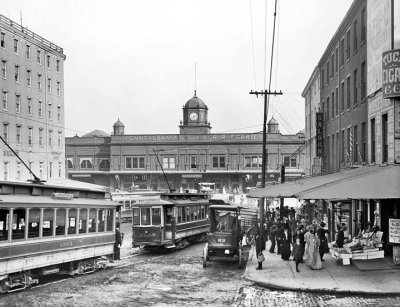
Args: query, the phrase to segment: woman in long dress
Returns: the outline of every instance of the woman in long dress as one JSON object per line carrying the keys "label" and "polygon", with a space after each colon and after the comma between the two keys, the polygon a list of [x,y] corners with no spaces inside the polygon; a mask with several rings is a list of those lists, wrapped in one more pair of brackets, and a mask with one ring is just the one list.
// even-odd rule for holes
{"label": "woman in long dress", "polygon": [[307,260],[306,263],[308,263],[309,255],[309,249],[310,241],[312,234],[310,232],[310,228],[311,227],[307,226],[306,231],[304,234],[304,238],[305,244],[303,260]]}
{"label": "woman in long dress", "polygon": [[322,268],[322,263],[319,254],[319,248],[320,242],[316,234],[315,233],[314,228],[311,228],[309,233],[310,233],[307,237],[307,248],[306,246],[307,252],[307,258],[306,262],[308,266],[312,269],[317,270]]}

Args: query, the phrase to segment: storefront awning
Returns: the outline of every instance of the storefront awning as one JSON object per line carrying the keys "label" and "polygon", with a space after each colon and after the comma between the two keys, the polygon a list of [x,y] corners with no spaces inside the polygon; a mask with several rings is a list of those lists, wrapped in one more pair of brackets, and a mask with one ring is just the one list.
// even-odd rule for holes
{"label": "storefront awning", "polygon": [[366,174],[361,174],[355,177],[347,179],[346,181],[340,181],[329,184],[325,184],[322,186],[309,191],[306,191],[298,194],[298,197],[302,199],[332,199],[336,198],[347,199],[400,199],[400,166],[392,165],[394,166],[378,167],[373,168],[377,171]]}
{"label": "storefront awning", "polygon": [[305,178],[282,184],[273,185],[253,190],[249,194],[250,197],[265,198],[276,198],[281,197],[286,198],[311,199],[359,199],[400,198],[400,165],[391,165],[387,166],[364,166],[340,171],[336,173]]}

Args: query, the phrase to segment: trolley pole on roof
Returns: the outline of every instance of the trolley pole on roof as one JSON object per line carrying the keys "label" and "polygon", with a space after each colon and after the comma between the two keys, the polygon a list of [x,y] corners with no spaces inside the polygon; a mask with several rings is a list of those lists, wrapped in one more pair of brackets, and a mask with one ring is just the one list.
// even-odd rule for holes
{"label": "trolley pole on roof", "polygon": [[[274,94],[274,96],[283,94],[281,91],[279,92],[267,90],[261,91],[260,92],[251,90],[249,94],[258,96],[259,95],[264,95],[264,106],[263,127],[263,131],[262,154],[262,161],[261,188],[265,188],[267,160],[268,156],[266,145],[266,125],[268,112],[269,96]],[[264,230],[264,210],[265,198],[261,198],[259,202],[259,212],[260,222],[259,220],[260,226],[260,233],[262,244],[262,248],[265,249]]]}
{"label": "trolley pole on roof", "polygon": [[171,188],[167,177],[165,173],[162,165],[160,161],[157,153],[155,149],[153,149],[153,151],[160,166],[165,179],[168,186],[169,192],[171,193],[173,192]]}

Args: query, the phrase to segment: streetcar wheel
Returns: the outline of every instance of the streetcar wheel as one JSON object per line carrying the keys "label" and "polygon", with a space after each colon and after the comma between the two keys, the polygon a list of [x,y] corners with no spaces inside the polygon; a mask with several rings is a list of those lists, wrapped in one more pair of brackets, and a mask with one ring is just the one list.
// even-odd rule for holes
{"label": "streetcar wheel", "polygon": [[205,244],[205,246],[203,250],[203,267],[205,268],[207,264],[208,252],[208,244]]}
{"label": "streetcar wheel", "polygon": [[239,258],[238,267],[239,269],[242,268],[243,264],[243,252],[241,248],[239,250],[239,256],[238,254]]}

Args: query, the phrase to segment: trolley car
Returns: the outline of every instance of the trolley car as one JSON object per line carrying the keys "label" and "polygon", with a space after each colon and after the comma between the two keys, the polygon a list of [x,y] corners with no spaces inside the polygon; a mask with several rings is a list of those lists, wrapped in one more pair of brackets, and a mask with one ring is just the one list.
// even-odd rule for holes
{"label": "trolley car", "polygon": [[121,206],[121,222],[132,222],[132,207],[136,204],[160,199],[161,192],[145,189],[136,190],[127,192],[121,191],[119,192],[111,193],[111,200],[118,202]]}
{"label": "trolley car", "polygon": [[82,274],[105,268],[107,262],[113,255],[117,208],[120,204],[105,199],[107,194],[102,191],[80,188],[63,187],[55,185],[6,182],[0,182],[0,293],[10,292],[23,289],[37,282],[40,276],[56,273],[77,274]]}
{"label": "trolley car", "polygon": [[148,249],[169,248],[178,248],[182,247],[186,244],[196,240],[206,240],[209,227],[208,211],[210,195],[202,193],[197,194],[187,193],[166,193],[161,195],[161,199],[134,204],[132,208],[132,246]]}

